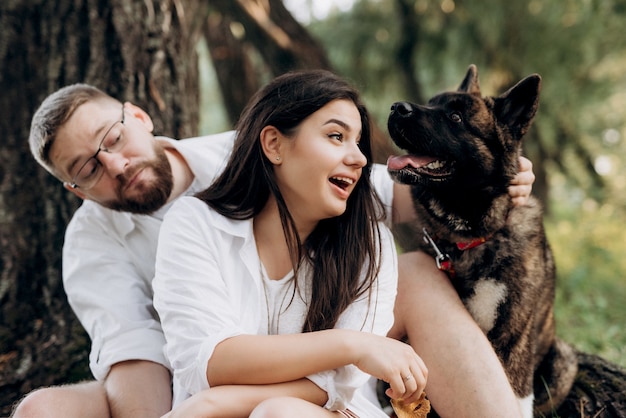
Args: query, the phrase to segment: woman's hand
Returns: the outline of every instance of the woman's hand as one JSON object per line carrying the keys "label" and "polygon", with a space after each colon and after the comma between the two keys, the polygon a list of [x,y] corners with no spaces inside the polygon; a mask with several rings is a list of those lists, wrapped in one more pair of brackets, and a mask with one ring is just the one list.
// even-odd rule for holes
{"label": "woman's hand", "polygon": [[354,350],[356,350],[354,365],[363,371],[390,384],[390,388],[385,392],[391,399],[401,399],[406,403],[411,403],[417,401],[424,390],[426,384],[428,372],[426,365],[410,345],[394,339],[364,332],[360,332],[359,338],[350,339],[354,344]]}
{"label": "woman's hand", "polygon": [[524,157],[519,157],[519,171],[515,177],[514,177],[508,190],[514,204],[519,206],[526,204],[531,193],[533,184],[535,180],[535,176],[532,170],[532,162],[528,159]]}

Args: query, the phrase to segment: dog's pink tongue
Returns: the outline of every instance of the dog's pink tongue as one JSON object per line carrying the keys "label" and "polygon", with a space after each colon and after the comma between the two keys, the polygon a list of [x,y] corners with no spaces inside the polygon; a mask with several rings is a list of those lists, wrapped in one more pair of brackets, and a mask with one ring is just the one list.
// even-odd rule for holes
{"label": "dog's pink tongue", "polygon": [[433,161],[433,157],[426,157],[411,155],[404,155],[400,156],[390,156],[387,161],[388,169],[395,170],[399,170],[404,168],[408,166],[415,168],[419,168]]}

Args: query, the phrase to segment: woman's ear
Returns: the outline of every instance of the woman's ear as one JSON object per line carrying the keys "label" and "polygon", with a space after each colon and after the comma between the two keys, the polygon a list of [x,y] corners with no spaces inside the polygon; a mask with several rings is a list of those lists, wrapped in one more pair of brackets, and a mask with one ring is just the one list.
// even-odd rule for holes
{"label": "woman's ear", "polygon": [[282,160],[281,154],[281,150],[282,136],[279,130],[273,126],[270,125],[263,128],[260,134],[260,140],[261,146],[265,155],[271,163],[276,164],[281,164]]}
{"label": "woman's ear", "polygon": [[147,112],[138,106],[133,104],[130,102],[125,102],[124,107],[125,111],[132,115],[135,119],[139,121],[144,125],[148,132],[153,132],[154,126],[153,122]]}

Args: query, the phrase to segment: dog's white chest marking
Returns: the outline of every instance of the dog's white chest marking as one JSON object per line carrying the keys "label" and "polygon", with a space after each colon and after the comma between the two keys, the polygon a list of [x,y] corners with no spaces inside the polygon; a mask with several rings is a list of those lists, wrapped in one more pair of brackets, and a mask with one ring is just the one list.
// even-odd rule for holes
{"label": "dog's white chest marking", "polygon": [[486,333],[492,329],[495,323],[497,316],[497,310],[499,305],[503,302],[507,295],[507,289],[505,285],[494,280],[485,278],[480,280],[476,283],[474,295],[466,301],[466,305],[470,313],[481,329]]}

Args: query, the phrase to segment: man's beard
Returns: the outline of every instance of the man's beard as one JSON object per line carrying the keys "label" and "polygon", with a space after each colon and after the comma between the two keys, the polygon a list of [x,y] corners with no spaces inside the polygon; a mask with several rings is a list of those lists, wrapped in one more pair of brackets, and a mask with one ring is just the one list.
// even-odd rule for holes
{"label": "man's beard", "polygon": [[167,201],[173,189],[173,179],[171,167],[164,151],[162,147],[155,145],[155,151],[156,155],[154,159],[143,163],[130,173],[130,177],[136,174],[139,170],[152,169],[156,179],[149,184],[141,185],[142,193],[136,197],[124,197],[121,192],[125,187],[130,178],[126,176],[119,176],[120,185],[117,191],[118,199],[114,201],[105,202],[105,206],[116,211],[129,212],[137,214],[150,214],[161,208]]}

